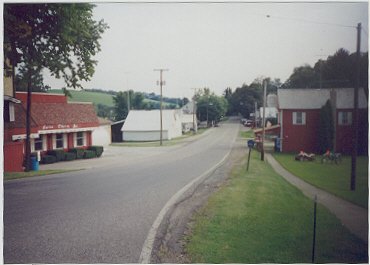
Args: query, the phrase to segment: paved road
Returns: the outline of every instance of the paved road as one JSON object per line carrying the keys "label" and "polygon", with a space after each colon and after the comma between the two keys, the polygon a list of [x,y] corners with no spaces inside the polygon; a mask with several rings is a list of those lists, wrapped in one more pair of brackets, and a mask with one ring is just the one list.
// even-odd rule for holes
{"label": "paved road", "polygon": [[181,147],[162,149],[167,152],[159,152],[154,155],[145,156],[122,163],[123,159],[113,159],[109,164],[85,170],[44,177],[38,177],[26,180],[6,182],[4,186],[4,263],[137,263],[144,242],[151,226],[166,202],[180,189],[218,162],[229,152],[239,128],[238,121],[233,121],[211,130],[209,134]]}

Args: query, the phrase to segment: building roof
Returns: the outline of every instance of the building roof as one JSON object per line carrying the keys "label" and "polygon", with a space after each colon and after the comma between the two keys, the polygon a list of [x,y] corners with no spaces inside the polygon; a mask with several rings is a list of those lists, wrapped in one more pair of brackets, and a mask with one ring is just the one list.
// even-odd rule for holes
{"label": "building roof", "polygon": [[[336,88],[332,89],[278,89],[278,103],[279,109],[320,109],[330,98],[330,92],[335,90],[336,94],[336,108],[341,109],[350,109],[354,107],[353,97],[354,89],[352,88]],[[366,99],[363,89],[359,89],[359,108],[367,108],[368,105]]]}
{"label": "building roof", "polygon": [[[26,110],[23,105],[19,104],[15,104],[14,107],[15,120],[12,122],[4,122],[4,128],[8,129],[19,128],[26,128]],[[32,128],[37,127],[37,125],[31,115],[31,124],[30,124]]]}
{"label": "building roof", "polygon": [[[121,131],[160,131],[160,110],[130,110],[130,111],[122,127]],[[169,130],[176,121],[180,121],[180,118],[176,110],[162,110],[162,120],[163,124],[162,126],[163,130]]]}
{"label": "building roof", "polygon": [[31,108],[32,116],[38,126],[53,125],[62,125],[75,124],[80,126],[84,124],[89,124],[89,126],[98,126],[99,122],[92,104],[80,104],[58,103],[32,103]]}

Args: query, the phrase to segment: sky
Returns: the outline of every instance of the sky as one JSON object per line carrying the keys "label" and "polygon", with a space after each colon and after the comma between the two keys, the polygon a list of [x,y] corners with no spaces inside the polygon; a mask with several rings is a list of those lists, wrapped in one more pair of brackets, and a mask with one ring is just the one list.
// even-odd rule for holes
{"label": "sky", "polygon": [[[162,90],[165,97],[191,97],[195,88],[207,87],[220,96],[227,87],[231,87],[233,91],[244,84],[249,84],[259,77],[279,78],[283,83],[287,80],[295,68],[307,64],[313,66],[315,62],[334,54],[341,47],[352,53],[356,51],[356,25],[362,23],[362,31],[361,52],[368,51],[368,2],[315,2],[265,3],[261,2],[249,3],[245,2],[241,3],[169,3],[161,2],[153,3],[133,2],[129,3],[99,2],[94,9],[94,19],[99,20],[103,19],[111,27],[101,36],[101,52],[94,58],[98,61],[92,81],[82,83],[84,88],[99,88],[105,90],[123,91],[131,89],[137,92],[160,93],[160,89],[157,83],[159,72],[153,70],[161,68],[169,70],[163,72],[163,79],[166,83]],[[64,87],[63,81],[53,79],[45,73],[45,83],[54,88]]]}

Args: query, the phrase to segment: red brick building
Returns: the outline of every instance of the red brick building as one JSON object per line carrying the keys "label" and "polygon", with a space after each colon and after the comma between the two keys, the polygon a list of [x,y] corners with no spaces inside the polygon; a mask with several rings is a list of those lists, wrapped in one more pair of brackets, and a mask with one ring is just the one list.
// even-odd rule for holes
{"label": "red brick building", "polygon": [[[318,145],[320,112],[321,108],[329,99],[332,105],[335,135],[334,138],[334,148],[336,152],[340,152],[344,154],[350,154],[352,149],[353,124],[352,120],[354,108],[354,88],[340,88],[336,89],[278,89],[279,116],[281,144],[281,152],[298,152],[302,150],[306,152],[318,153],[320,149]],[[363,89],[359,89],[359,99],[358,120],[359,124],[358,131],[358,150],[359,154],[367,154],[368,150],[368,103]]]}
{"label": "red brick building", "polygon": [[[66,150],[77,147],[86,148],[92,144],[92,132],[99,124],[93,105],[89,103],[68,103],[66,96],[57,94],[37,93],[32,93],[31,114],[31,152],[39,152],[43,154],[50,150],[61,149]],[[22,171],[22,165],[25,147],[24,147],[26,135],[26,106],[27,92],[16,92],[14,101],[17,101],[7,115],[4,110],[4,171]],[[21,145],[22,149],[13,150],[12,146],[18,146]],[[13,115],[13,119],[6,120],[5,116]]]}

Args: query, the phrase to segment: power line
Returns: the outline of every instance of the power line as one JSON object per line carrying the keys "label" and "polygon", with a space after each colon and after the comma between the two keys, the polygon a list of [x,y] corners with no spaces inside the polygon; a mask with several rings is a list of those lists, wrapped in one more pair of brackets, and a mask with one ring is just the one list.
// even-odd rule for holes
{"label": "power line", "polygon": [[347,25],[334,23],[322,22],[309,20],[297,18],[292,18],[276,16],[266,15],[267,18],[272,18],[277,19],[288,20],[299,21],[305,23],[317,24],[322,25],[334,26],[341,27],[352,28],[356,28],[356,26]]}

